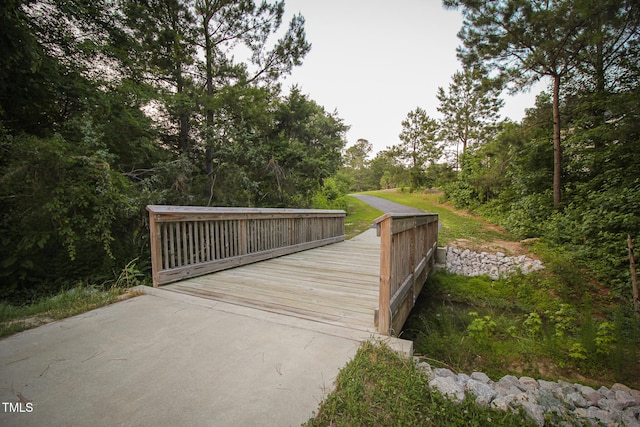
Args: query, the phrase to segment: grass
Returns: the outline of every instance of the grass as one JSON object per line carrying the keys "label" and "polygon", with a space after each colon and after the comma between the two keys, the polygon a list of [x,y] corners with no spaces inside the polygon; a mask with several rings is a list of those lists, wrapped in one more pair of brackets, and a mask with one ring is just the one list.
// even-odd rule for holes
{"label": "grass", "polygon": [[326,397],[319,408],[317,416],[304,423],[307,427],[326,426],[476,426],[489,425],[512,426],[532,426],[537,425],[522,413],[502,412],[477,406],[472,397],[467,397],[462,403],[455,403],[429,387],[427,376],[417,368],[413,361],[400,356],[383,343],[365,342],[361,346],[352,360],[341,370],[336,379],[336,389]]}
{"label": "grass", "polygon": [[591,298],[570,300],[555,294],[564,285],[553,273],[541,272],[525,276],[516,276],[506,280],[492,281],[487,278],[472,278],[445,273],[438,273],[431,276],[405,325],[402,337],[414,341],[415,352],[461,372],[483,371],[496,380],[507,374],[523,375],[555,381],[559,379],[591,385],[595,387],[621,382],[633,388],[640,388],[640,370],[636,361],[638,354],[637,342],[640,332],[640,323],[635,320],[631,311],[622,307],[603,307],[596,313]]}
{"label": "grass", "polygon": [[437,213],[441,222],[442,227],[439,233],[439,242],[441,246],[445,246],[457,239],[465,239],[472,242],[491,241],[498,239],[508,240],[512,238],[510,234],[495,227],[491,227],[489,223],[475,216],[470,215],[463,212],[455,211],[449,206],[439,202],[441,195],[440,193],[433,193],[386,191],[366,192],[366,194],[378,197],[417,208],[428,212]]}
{"label": "grass", "polygon": [[[403,337],[414,340],[415,351],[464,372],[479,370],[498,378],[506,374],[517,374],[549,379],[563,379],[600,385],[621,382],[636,388],[640,387],[640,366],[636,361],[639,353],[640,323],[633,316],[632,309],[613,301],[608,293],[593,278],[588,269],[571,254],[539,243],[530,248],[544,261],[547,270],[524,276],[513,276],[507,280],[493,281],[487,278],[470,278],[447,274],[432,275],[405,325]],[[440,195],[436,193],[377,191],[369,194],[439,214],[443,226],[439,238],[439,245],[444,246],[461,238],[482,246],[497,239],[509,241],[513,237],[479,217],[460,212],[439,202]]]}
{"label": "grass", "polygon": [[[640,389],[640,367],[639,360],[640,325],[629,307],[619,307],[573,256],[538,243],[531,248],[544,262],[547,270],[494,282],[484,277],[471,278],[444,273],[431,275],[400,337],[413,340],[416,354],[435,366],[441,365],[459,372],[483,371],[496,380],[507,374],[523,375],[555,381],[562,379],[598,387],[618,382]],[[429,388],[425,376],[420,374],[412,362],[400,358],[382,344],[365,343],[337,377],[335,391],[329,394],[319,407],[318,415],[307,422],[307,426],[465,425],[525,425],[530,421],[521,414],[492,413],[478,406],[469,398],[460,404],[453,403]],[[379,191],[365,193],[439,214],[443,226],[438,239],[441,247],[462,239],[480,245],[499,240],[513,240],[510,235],[480,218],[440,203],[438,194]],[[359,214],[361,203],[352,203],[349,218],[363,218],[360,229],[377,215]]]}
{"label": "grass", "polygon": [[372,224],[374,219],[382,215],[383,213],[367,204],[354,197],[349,196],[345,196],[348,204],[347,216],[345,222],[345,230],[346,238],[349,239],[367,230]]}
{"label": "grass", "polygon": [[57,320],[69,317],[117,302],[125,298],[135,296],[135,292],[126,292],[124,288],[114,287],[106,290],[91,286],[81,286],[62,292],[52,297],[44,298],[36,303],[24,306],[16,306],[0,302],[0,338],[4,337]]}

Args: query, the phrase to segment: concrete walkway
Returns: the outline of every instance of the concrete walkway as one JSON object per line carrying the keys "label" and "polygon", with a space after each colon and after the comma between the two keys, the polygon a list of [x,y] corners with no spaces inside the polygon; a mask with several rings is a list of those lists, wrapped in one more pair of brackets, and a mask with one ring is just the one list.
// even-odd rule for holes
{"label": "concrete walkway", "polygon": [[[297,426],[310,418],[326,394],[332,390],[337,373],[353,357],[361,342],[368,339],[383,339],[400,352],[412,354],[412,342],[386,337],[375,336],[371,333],[217,301],[180,294],[159,288],[139,287],[145,294],[128,300],[14,335],[0,341],[0,426],[205,426]],[[408,207],[374,197],[357,195],[362,200],[386,212],[407,212]]]}
{"label": "concrete walkway", "polygon": [[354,197],[385,213],[425,213],[422,210],[397,203],[378,197],[366,195],[358,194],[350,194],[350,196]]}
{"label": "concrete walkway", "polygon": [[[326,393],[331,390],[336,373],[354,356],[360,341],[370,338],[366,333],[152,288],[144,288],[151,293],[49,324],[0,340],[0,402],[9,402],[0,407],[0,425],[5,426],[206,426],[278,426],[299,425],[311,417]],[[392,340],[409,352],[410,341]]]}

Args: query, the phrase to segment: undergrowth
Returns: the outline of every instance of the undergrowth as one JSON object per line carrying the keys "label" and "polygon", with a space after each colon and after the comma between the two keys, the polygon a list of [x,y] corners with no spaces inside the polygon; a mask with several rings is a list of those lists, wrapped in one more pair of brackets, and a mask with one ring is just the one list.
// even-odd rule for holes
{"label": "undergrowth", "polygon": [[532,426],[537,425],[523,413],[503,412],[478,406],[472,397],[467,396],[463,402],[457,403],[443,396],[437,391],[430,388],[425,374],[417,369],[413,361],[401,357],[384,343],[364,342],[353,359],[341,370],[336,379],[336,389],[325,398],[320,407],[317,415],[304,424],[309,427],[320,426],[480,426],[490,425],[511,426]]}
{"label": "undergrowth", "polygon": [[635,388],[640,388],[640,371],[637,363],[640,322],[633,316],[632,308],[620,304],[611,306],[594,299],[587,290],[590,285],[579,288],[574,282],[545,271],[498,281],[483,277],[470,278],[442,272],[432,275],[427,282],[411,315],[406,322],[402,337],[413,340],[416,353],[461,372],[483,371],[495,379],[507,374],[525,375],[554,381],[560,378],[600,386],[620,382]]}
{"label": "undergrowth", "polygon": [[[12,305],[6,302],[0,302],[0,337],[8,336],[52,321],[70,317],[88,311],[111,304],[122,299],[125,292],[124,288],[114,286],[105,290],[99,287],[81,285],[74,288],[63,291],[56,295],[51,297],[42,298],[37,302],[27,305],[20,306]],[[127,296],[133,296],[135,293],[129,292]]]}

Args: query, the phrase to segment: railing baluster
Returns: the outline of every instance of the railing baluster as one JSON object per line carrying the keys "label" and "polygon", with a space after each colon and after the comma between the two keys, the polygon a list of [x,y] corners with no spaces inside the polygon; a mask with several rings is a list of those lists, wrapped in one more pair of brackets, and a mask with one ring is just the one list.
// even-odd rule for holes
{"label": "railing baluster", "polygon": [[163,261],[163,268],[165,269],[170,268],[169,261],[168,232],[167,227],[168,229],[168,224],[161,224],[162,234],[163,250],[164,254]]}
{"label": "railing baluster", "polygon": [[175,268],[175,255],[176,251],[175,246],[175,232],[176,224],[171,223],[167,223],[166,225],[168,229],[168,241],[169,251],[170,263],[169,268]]}

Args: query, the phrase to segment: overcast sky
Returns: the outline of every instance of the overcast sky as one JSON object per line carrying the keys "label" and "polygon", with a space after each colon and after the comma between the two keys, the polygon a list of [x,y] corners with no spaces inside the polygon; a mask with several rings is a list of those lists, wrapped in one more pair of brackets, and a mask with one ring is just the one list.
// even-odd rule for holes
{"label": "overcast sky", "polygon": [[[286,26],[294,12],[304,15],[307,40],[313,45],[302,66],[296,67],[285,81],[285,88],[297,84],[303,92],[330,112],[337,110],[339,116],[351,127],[347,135],[348,147],[362,137],[372,143],[375,153],[399,142],[398,136],[401,130],[401,123],[409,112],[420,105],[432,118],[438,118],[436,91],[439,86],[447,88],[454,73],[461,68],[456,56],[456,47],[461,44],[456,35],[463,23],[460,11],[443,9],[440,0],[398,0],[394,1],[366,0],[285,0],[286,18],[282,26]],[[536,91],[514,97],[506,95],[502,115],[518,121],[523,117],[525,108],[533,107]]]}

